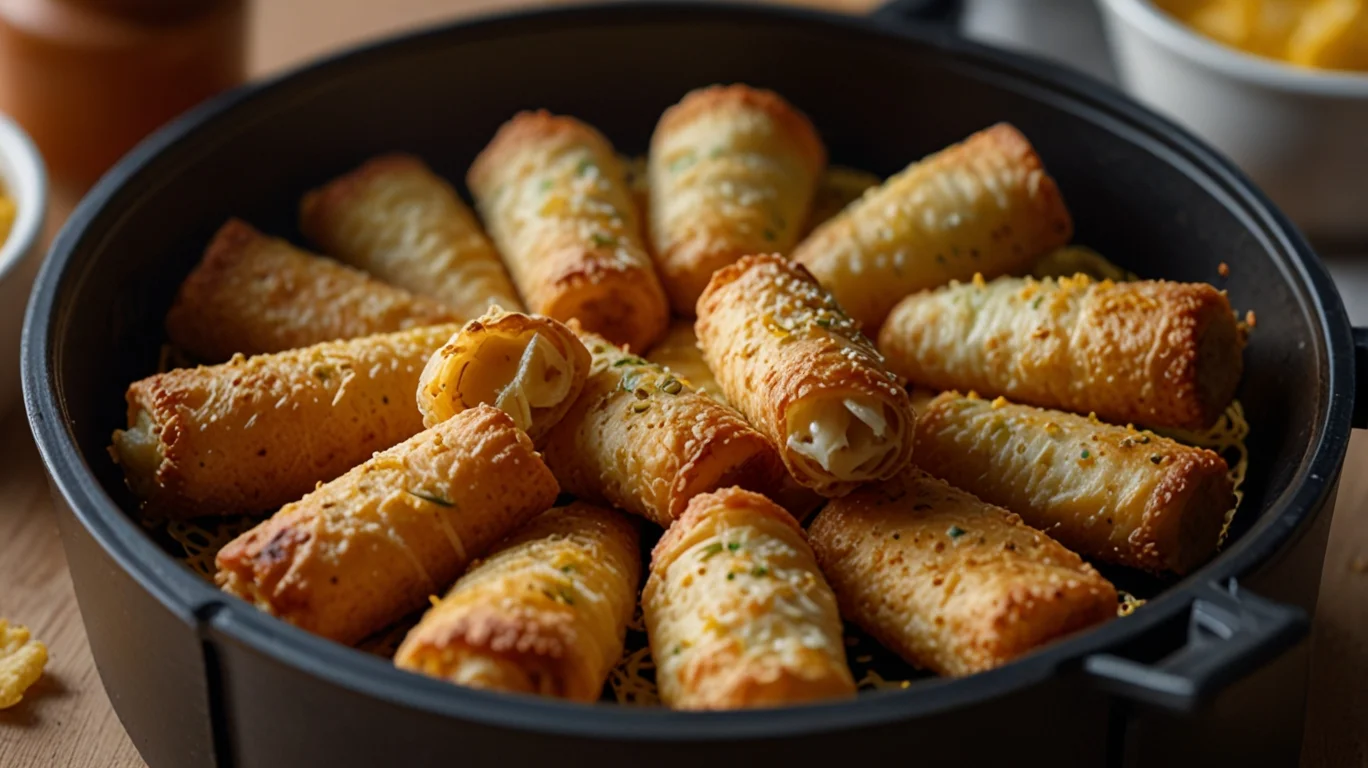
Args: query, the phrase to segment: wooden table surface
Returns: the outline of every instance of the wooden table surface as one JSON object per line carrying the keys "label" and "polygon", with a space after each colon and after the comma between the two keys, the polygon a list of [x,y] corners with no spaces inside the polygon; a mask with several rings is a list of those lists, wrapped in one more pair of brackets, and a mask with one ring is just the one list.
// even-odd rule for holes
{"label": "wooden table surface", "polygon": [[[0,419],[0,558],[0,616],[28,625],[51,649],[47,673],[16,708],[0,712],[0,767],[56,766],[116,768],[144,766],[113,711],[96,672],[76,603],[43,472],[22,411]],[[1335,512],[1312,640],[1312,686],[1302,765],[1315,767],[1368,766],[1368,432],[1354,433]],[[275,71],[346,44],[438,20],[520,3],[502,0],[258,0],[253,14],[250,59],[254,75]],[[857,10],[872,4],[871,0],[806,0],[811,3]],[[69,210],[70,200],[55,200],[54,220]]]}

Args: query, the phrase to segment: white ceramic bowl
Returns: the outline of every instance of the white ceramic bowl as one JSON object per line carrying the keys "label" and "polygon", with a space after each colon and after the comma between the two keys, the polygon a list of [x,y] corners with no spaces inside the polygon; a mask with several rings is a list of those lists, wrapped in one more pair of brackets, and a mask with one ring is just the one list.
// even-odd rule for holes
{"label": "white ceramic bowl", "polygon": [[1204,37],[1144,0],[1097,0],[1120,79],[1131,95],[1198,134],[1233,159],[1308,234],[1338,243],[1368,244],[1368,74],[1310,70],[1247,54]]}
{"label": "white ceramic bowl", "polygon": [[47,178],[42,159],[30,138],[10,118],[0,115],[0,182],[6,195],[16,202],[16,217],[8,236],[0,247],[0,418],[18,405],[20,397],[19,349],[22,324],[31,286],[42,260],[41,241],[48,199]]}

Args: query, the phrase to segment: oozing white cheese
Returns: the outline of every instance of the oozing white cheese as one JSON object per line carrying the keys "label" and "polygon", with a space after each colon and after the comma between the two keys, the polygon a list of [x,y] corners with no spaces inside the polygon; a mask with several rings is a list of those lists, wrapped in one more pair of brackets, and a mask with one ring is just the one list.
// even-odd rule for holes
{"label": "oozing white cheese", "polygon": [[790,449],[814,461],[837,478],[844,480],[860,480],[871,476],[887,454],[897,448],[888,438],[888,423],[882,412],[882,404],[864,399],[847,398],[838,402],[830,399],[816,401],[800,409],[791,420],[787,444]]}
{"label": "oozing white cheese", "polygon": [[164,459],[161,443],[153,422],[147,411],[139,409],[133,425],[126,430],[116,431],[112,437],[118,462],[123,468],[131,488],[137,496],[144,498],[149,496],[155,483],[155,477]]}
{"label": "oozing white cheese", "polygon": [[[493,404],[510,415],[518,427],[525,430],[531,427],[533,409],[557,406],[568,395],[572,385],[569,362],[554,344],[535,332],[529,342],[524,339],[491,338],[483,344],[463,371],[458,385],[462,402],[469,408],[481,403]],[[515,357],[509,346],[524,344],[521,354]]]}

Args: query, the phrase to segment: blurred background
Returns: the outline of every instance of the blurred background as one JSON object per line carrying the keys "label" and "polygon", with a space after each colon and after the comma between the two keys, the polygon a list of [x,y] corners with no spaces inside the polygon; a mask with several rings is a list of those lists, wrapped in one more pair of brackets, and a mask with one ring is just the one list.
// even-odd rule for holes
{"label": "blurred background", "polygon": [[[1368,0],[896,0],[888,24],[926,13],[975,40],[1040,55],[1112,84],[1197,134],[1230,157],[1309,235],[1334,275],[1355,326],[1368,325]],[[54,233],[89,186],[146,134],[194,105],[248,80],[266,77],[360,42],[451,19],[545,3],[512,0],[0,0],[0,361],[17,361],[18,325],[28,286]],[[1315,654],[1337,662],[1315,668],[1304,765],[1368,765],[1368,692],[1359,689],[1368,665],[1368,606],[1362,598],[1368,565],[1347,542],[1331,541],[1322,596],[1340,589],[1351,598],[1318,612]],[[16,746],[57,765],[140,765],[97,683],[54,532],[45,517],[33,524],[34,545],[19,545],[25,530],[13,533],[12,550],[33,554],[21,568],[33,584],[50,582],[54,633],[50,639],[69,686],[83,692],[52,705],[65,718],[39,724],[45,731]],[[39,509],[45,505],[46,490],[31,479],[41,476],[30,445],[16,470],[0,477],[0,497]],[[884,0],[790,0],[798,4],[854,14],[872,13]],[[13,414],[3,434],[27,435],[20,414]],[[5,732],[0,727],[0,765],[4,764]]]}
{"label": "blurred background", "polygon": [[[1368,3],[1363,0],[895,0],[903,17],[933,17],[975,40],[1037,54],[1113,84],[1190,129],[1232,158],[1311,236],[1339,279],[1355,323],[1368,321],[1368,199]],[[535,4],[520,0],[187,0],[0,0],[0,109],[33,138],[48,169],[51,187],[46,230],[49,237],[74,203],[97,177],[148,132],[196,103],[247,79],[266,76],[352,44],[451,18]],[[883,0],[790,0],[800,4],[858,14],[878,9]],[[14,213],[14,204],[0,201],[0,232]]]}

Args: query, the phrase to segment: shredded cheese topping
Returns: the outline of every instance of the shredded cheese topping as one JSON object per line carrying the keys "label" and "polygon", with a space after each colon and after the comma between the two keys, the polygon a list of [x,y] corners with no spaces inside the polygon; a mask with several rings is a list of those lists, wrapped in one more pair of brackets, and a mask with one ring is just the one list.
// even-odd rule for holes
{"label": "shredded cheese topping", "polygon": [[882,412],[882,404],[867,398],[847,398],[840,401],[825,399],[795,408],[790,420],[790,429],[787,439],[788,448],[818,463],[822,468],[843,480],[870,479],[889,453],[898,449],[889,439],[888,423]]}

